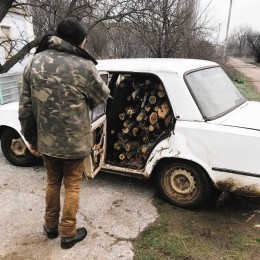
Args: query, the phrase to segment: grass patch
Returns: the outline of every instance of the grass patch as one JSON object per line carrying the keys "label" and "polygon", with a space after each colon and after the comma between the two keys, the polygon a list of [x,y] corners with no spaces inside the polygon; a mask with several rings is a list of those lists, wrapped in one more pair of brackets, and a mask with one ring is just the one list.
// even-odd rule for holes
{"label": "grass patch", "polygon": [[[247,216],[242,214],[251,210],[247,207],[249,203],[243,208],[240,199],[235,198],[231,205],[227,205],[198,210],[186,210],[175,207],[157,198],[154,203],[158,210],[159,214],[159,218],[141,233],[139,237],[134,242],[134,248],[135,260],[175,260],[226,259],[238,260],[255,259],[260,255],[260,247],[259,230],[255,229],[252,224],[246,222]],[[260,221],[259,215],[255,221]]]}
{"label": "grass patch", "polygon": [[240,92],[247,100],[254,101],[260,101],[260,93],[256,91],[250,83],[245,79],[242,82],[234,81],[235,86],[237,87]]}
{"label": "grass patch", "polygon": [[254,87],[249,83],[249,80],[236,69],[234,69],[230,67],[225,67],[224,69],[233,82],[240,92],[247,100],[254,101],[260,101],[260,93],[256,91]]}

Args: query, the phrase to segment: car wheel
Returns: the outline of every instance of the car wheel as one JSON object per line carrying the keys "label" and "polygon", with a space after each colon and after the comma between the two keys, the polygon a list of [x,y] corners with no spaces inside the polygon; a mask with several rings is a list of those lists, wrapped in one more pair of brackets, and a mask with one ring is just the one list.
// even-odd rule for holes
{"label": "car wheel", "polygon": [[180,161],[175,161],[177,162],[172,162],[163,167],[160,167],[159,178],[159,186],[160,190],[166,199],[171,203],[177,206],[184,208],[193,208],[197,207],[201,205],[208,200],[211,194],[213,186],[212,186],[211,182],[203,169],[195,164],[190,162]]}
{"label": "car wheel", "polygon": [[1,148],[4,155],[7,160],[12,164],[18,166],[28,166],[32,165],[36,162],[36,158],[32,155],[21,137],[18,132],[13,129],[9,128],[3,132],[1,139]]}

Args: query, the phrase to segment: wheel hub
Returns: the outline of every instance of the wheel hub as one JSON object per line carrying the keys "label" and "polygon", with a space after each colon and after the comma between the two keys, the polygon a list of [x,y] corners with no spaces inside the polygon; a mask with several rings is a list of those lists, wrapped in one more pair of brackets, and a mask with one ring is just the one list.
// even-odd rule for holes
{"label": "wheel hub", "polygon": [[25,156],[27,151],[27,148],[22,139],[23,138],[20,138],[16,139],[12,139],[11,148],[12,152],[17,156]]}
{"label": "wheel hub", "polygon": [[170,182],[172,187],[175,191],[176,192],[180,194],[189,194],[193,192],[196,186],[196,183],[193,177],[190,172],[186,169],[177,169],[173,171],[170,176]]}

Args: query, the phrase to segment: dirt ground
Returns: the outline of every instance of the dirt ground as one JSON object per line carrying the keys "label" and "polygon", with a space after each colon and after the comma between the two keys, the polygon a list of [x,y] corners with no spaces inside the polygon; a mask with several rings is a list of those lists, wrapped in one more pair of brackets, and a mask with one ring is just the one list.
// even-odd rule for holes
{"label": "dirt ground", "polygon": [[[60,260],[58,259],[90,260],[133,259],[132,241],[137,237],[139,233],[143,230],[158,217],[156,207],[152,204],[154,193],[153,187],[142,181],[124,177],[102,173],[98,174],[95,179],[88,181],[84,178],[82,184],[80,196],[80,205],[77,219],[78,223],[78,227],[85,226],[88,232],[86,239],[79,243],[69,250],[64,250],[60,248],[60,237],[52,240],[46,238],[43,232],[42,226],[44,222],[44,205],[46,176],[45,171],[42,165],[38,165],[34,167],[17,167],[10,164],[4,157],[0,150],[0,203],[1,207],[0,228],[0,260]],[[64,192],[62,188],[62,200],[64,196]]]}

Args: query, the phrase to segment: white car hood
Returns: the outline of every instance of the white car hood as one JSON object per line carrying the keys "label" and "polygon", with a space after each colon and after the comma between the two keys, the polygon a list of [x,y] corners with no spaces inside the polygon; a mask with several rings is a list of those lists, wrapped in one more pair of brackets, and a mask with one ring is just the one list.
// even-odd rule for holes
{"label": "white car hood", "polygon": [[258,130],[260,131],[260,102],[248,101],[234,111],[224,117],[224,120],[220,121],[220,125],[224,125],[229,126],[244,128]]}

